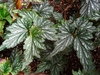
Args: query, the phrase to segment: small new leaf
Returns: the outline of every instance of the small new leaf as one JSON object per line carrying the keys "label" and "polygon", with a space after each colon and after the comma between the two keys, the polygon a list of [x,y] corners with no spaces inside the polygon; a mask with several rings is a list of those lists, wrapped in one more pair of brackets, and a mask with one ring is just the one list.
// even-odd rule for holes
{"label": "small new leaf", "polygon": [[72,71],[73,75],[84,75],[81,70],[77,70],[79,71],[77,72],[73,70]]}
{"label": "small new leaf", "polygon": [[43,18],[39,18],[39,19],[34,20],[34,25],[38,26],[42,31],[43,34],[42,35],[43,38],[50,40],[56,40],[57,38],[56,33],[55,35],[56,31],[52,26],[55,24],[49,20],[47,20]]}
{"label": "small new leaf", "polygon": [[0,71],[3,72],[3,75],[9,75],[10,71],[11,73],[10,61],[8,59],[7,61],[0,64]]}

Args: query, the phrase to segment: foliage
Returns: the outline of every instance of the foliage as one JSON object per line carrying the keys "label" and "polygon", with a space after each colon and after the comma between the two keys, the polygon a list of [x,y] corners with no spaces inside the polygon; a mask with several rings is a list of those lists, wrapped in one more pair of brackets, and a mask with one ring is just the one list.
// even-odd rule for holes
{"label": "foliage", "polygon": [[10,61],[8,59],[7,61],[0,64],[0,71],[4,74],[2,75],[7,75],[11,72]]}
{"label": "foliage", "polygon": [[46,70],[50,70],[51,74],[52,75],[59,75],[61,71],[62,72],[63,71],[66,61],[66,59],[62,59],[65,57],[63,56],[59,54],[59,55],[54,56],[52,59],[44,61],[41,61],[43,62],[38,65],[38,69],[37,69],[36,73],[41,72]]}
{"label": "foliage", "polygon": [[2,36],[3,32],[4,26],[7,20],[10,24],[12,23],[12,19],[7,9],[7,8],[6,4],[0,4],[0,36]]}
{"label": "foliage", "polygon": [[80,71],[82,70],[78,70],[78,72],[74,71],[72,71],[73,75],[85,75]]}
{"label": "foliage", "polygon": [[[14,0],[7,2],[8,6],[10,2],[11,3],[15,5],[11,5],[11,10],[8,12],[7,7],[5,8],[1,8],[0,15],[2,17],[0,17],[3,22],[0,22],[0,23],[2,26],[0,30],[2,32],[5,24],[5,20],[7,20],[10,24],[7,28],[6,26],[6,31],[5,33],[6,35],[2,44],[0,47],[0,51],[7,49],[15,48],[22,43],[23,43],[23,47],[22,50],[18,51],[18,48],[13,50],[11,56],[7,62],[2,64],[1,65],[0,70],[6,75],[10,72],[13,75],[17,74],[19,70],[25,70],[25,68],[35,59],[33,58],[38,58],[42,61],[41,62],[38,66],[36,73],[45,71],[46,70],[50,70],[51,74],[52,75],[60,75],[61,72],[63,72],[64,68],[67,63],[68,59],[66,62],[66,55],[73,50],[75,50],[78,57],[83,67],[83,68],[82,72],[80,69],[78,72],[72,71],[74,75],[92,75],[92,71],[93,73],[96,69],[93,60],[92,62],[92,57],[90,51],[99,46],[100,46],[100,24],[95,25],[93,22],[95,21],[95,22],[99,21],[100,15],[100,4],[99,0],[95,1],[96,0],[85,0],[81,2],[81,8],[78,15],[80,14],[79,18],[72,15],[70,19],[69,17],[69,20],[65,20],[62,15],[62,14],[55,11],[54,12],[54,8],[50,5],[48,1],[38,1],[37,0],[38,4],[34,3],[34,1],[25,1],[32,3],[32,4],[31,8],[22,8],[21,10],[21,3],[18,5]],[[11,19],[10,15],[14,17],[15,15],[16,13],[16,21],[15,19],[12,23]],[[59,0],[55,0],[58,2],[59,2]],[[20,10],[17,7],[19,6]],[[9,16],[9,12],[10,12],[10,14]],[[20,60],[23,59],[22,61]]]}
{"label": "foliage", "polygon": [[[21,66],[23,62],[22,58],[23,60],[23,56],[22,51],[18,51],[17,49],[14,49],[11,54],[10,58],[8,59],[7,60],[7,61],[0,64],[0,70],[3,74],[4,75],[8,75],[10,72],[12,75],[16,75],[19,71],[21,71],[22,66]],[[25,67],[25,69],[26,69],[26,68]]]}
{"label": "foliage", "polygon": [[94,70],[95,71],[90,71],[86,73],[86,72],[79,70],[77,71],[79,72],[77,72],[73,70],[72,71],[73,75],[99,75],[100,73]]}

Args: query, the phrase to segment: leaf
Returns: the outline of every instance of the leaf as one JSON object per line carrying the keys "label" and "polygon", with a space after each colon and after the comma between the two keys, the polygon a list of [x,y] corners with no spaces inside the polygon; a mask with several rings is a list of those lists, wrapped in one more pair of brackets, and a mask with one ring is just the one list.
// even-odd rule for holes
{"label": "leaf", "polygon": [[11,24],[13,20],[12,19],[10,15],[8,15],[5,19]]}
{"label": "leaf", "polygon": [[10,61],[8,59],[7,61],[1,64],[0,65],[0,71],[4,72],[3,73],[3,75],[7,75],[11,72]]}
{"label": "leaf", "polygon": [[52,22],[49,20],[43,19],[45,18],[40,18],[35,12],[31,11],[22,10],[24,11],[15,11],[19,13],[19,15],[23,17],[23,18],[27,18],[35,23],[32,24],[39,26],[39,28],[41,28],[43,32],[43,37],[50,40],[56,40],[57,37],[55,35],[56,32],[55,29],[54,29],[50,26],[53,26],[53,22]]}
{"label": "leaf", "polygon": [[[32,62],[33,58],[33,56],[35,56],[39,58],[40,58],[39,52],[40,53],[37,48],[34,42],[34,40],[32,36],[31,34],[31,36],[27,37],[25,41],[24,49],[25,49],[24,53],[25,57],[24,56],[25,60],[25,64],[24,64],[22,69],[24,69],[26,65],[27,65]],[[27,62],[27,60],[28,60],[28,61]]]}
{"label": "leaf", "polygon": [[55,55],[59,52],[63,51],[65,48],[69,46],[73,43],[73,38],[74,40],[72,33],[73,35],[73,32],[75,27],[70,25],[70,23],[66,23],[66,22],[59,28],[61,32],[61,33],[58,34],[59,39],[55,44],[56,46],[52,53],[51,52],[50,57],[54,56]]}
{"label": "leaf", "polygon": [[9,11],[8,13],[7,9],[4,9],[3,7],[1,8],[0,9],[1,13],[0,11],[0,20],[2,20],[8,16],[9,15]]}
{"label": "leaf", "polygon": [[21,10],[15,10],[17,11],[13,11],[19,14],[21,16],[23,17],[21,18],[26,18],[30,20],[31,21],[33,21],[39,17],[35,12],[28,10],[23,10],[19,11]]}
{"label": "leaf", "polygon": [[53,12],[53,15],[56,20],[61,21],[63,18],[62,14],[55,12]]}
{"label": "leaf", "polygon": [[40,16],[44,17],[45,18],[49,18],[50,16],[53,12],[53,8],[54,7],[50,6],[49,2],[45,1],[43,2],[38,5],[35,5],[34,3],[33,10],[40,14]]}
{"label": "leaf", "polygon": [[87,0],[83,2],[82,7],[80,11],[80,13],[83,17],[87,18],[85,17],[92,18],[94,14],[94,12],[98,12],[100,8],[100,5],[99,0],[88,0],[87,2]]}
{"label": "leaf", "polygon": [[73,70],[72,71],[73,75],[85,75],[80,71],[82,70],[78,70],[78,72],[77,72]]}
{"label": "leaf", "polygon": [[31,23],[30,25],[31,22],[25,19],[20,19],[20,17],[17,21],[17,23],[14,23],[6,29],[11,32],[8,34],[7,33],[6,39],[3,43],[2,45],[3,45],[7,48],[12,48],[16,46],[18,44],[23,41],[28,34],[28,28],[29,30]]}
{"label": "leaf", "polygon": [[[27,37],[24,43],[25,43],[24,46],[25,51],[24,52],[25,58],[25,62],[24,66],[29,64],[31,61],[32,63],[33,56],[35,56],[39,58],[40,58],[40,53],[39,49],[45,49],[45,47],[43,43],[44,41],[45,40],[41,37],[42,33],[41,29],[36,26],[32,26],[30,30],[30,36]],[[22,68],[24,69],[26,67]],[[27,62],[27,60],[28,60],[28,61]]]}
{"label": "leaf", "polygon": [[81,64],[82,62],[83,68],[87,71],[88,71],[92,69],[94,69],[94,65],[91,58],[91,54],[90,54],[89,50],[93,50],[94,46],[93,47],[93,43],[90,39],[94,38],[93,37],[92,34],[84,30],[80,30],[82,29],[79,30],[75,33],[77,34],[74,40],[74,48],[77,52],[77,55],[80,59]]}
{"label": "leaf", "polygon": [[51,75],[60,75],[60,74],[64,69],[66,62],[67,62],[65,57],[61,54],[59,54],[55,55],[51,60],[50,58],[51,65],[50,69]]}
{"label": "leaf", "polygon": [[22,64],[23,59],[22,61],[23,58],[23,54],[16,49],[15,48],[12,52],[10,57],[11,63],[12,64],[11,67],[12,68],[11,73],[13,75],[15,75],[21,70]]}
{"label": "leaf", "polygon": [[0,9],[1,13],[0,11],[0,20],[6,21],[4,20],[6,20],[11,24],[12,23],[12,19],[7,9],[7,8],[6,4],[2,4],[1,8]]}
{"label": "leaf", "polygon": [[79,29],[85,29],[91,33],[95,32],[96,28],[94,25],[93,27],[93,23],[88,21],[88,20],[80,18],[78,18],[74,23],[75,27]]}
{"label": "leaf", "polygon": [[43,62],[39,64],[37,69],[36,73],[45,71],[46,70],[50,70],[51,74],[52,75],[60,75],[60,72],[62,72],[64,68],[65,64],[65,61],[67,60],[63,59],[63,55],[59,54],[60,55],[57,55],[50,59],[51,60],[41,61]]}
{"label": "leaf", "polygon": [[44,71],[50,69],[51,64],[47,62],[43,62],[39,64],[38,67],[37,71],[35,73],[43,72]]}
{"label": "leaf", "polygon": [[56,40],[57,38],[56,34],[55,36],[56,30],[53,28],[51,27],[55,24],[49,20],[47,20],[43,18],[38,19],[38,17],[35,21],[34,19],[34,25],[40,26],[38,27],[41,28],[43,34],[42,35],[43,38],[50,40]]}
{"label": "leaf", "polygon": [[53,66],[55,65],[53,65],[51,70],[49,71],[51,71],[51,75],[60,75],[60,71],[62,70],[62,66],[58,65]]}
{"label": "leaf", "polygon": [[0,51],[4,50],[6,47],[3,45],[0,46]]}
{"label": "leaf", "polygon": [[97,32],[95,34],[96,38],[95,36],[95,42],[94,42],[96,46],[100,46],[100,25],[98,26],[97,27]]}
{"label": "leaf", "polygon": [[15,10],[16,5],[16,1],[14,0],[8,0],[7,4],[6,2],[8,9],[8,10],[10,14],[13,18],[16,18],[13,12],[14,8]]}
{"label": "leaf", "polygon": [[89,19],[92,20],[98,21],[100,18],[100,12],[95,12],[92,18]]}
{"label": "leaf", "polygon": [[0,21],[0,33],[2,34],[3,33],[3,29],[6,22],[4,21]]}

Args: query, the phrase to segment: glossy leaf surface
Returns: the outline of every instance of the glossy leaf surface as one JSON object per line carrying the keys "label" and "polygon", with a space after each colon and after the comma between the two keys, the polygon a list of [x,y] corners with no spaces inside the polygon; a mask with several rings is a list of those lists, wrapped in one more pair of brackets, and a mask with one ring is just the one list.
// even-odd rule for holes
{"label": "glossy leaf surface", "polygon": [[73,39],[74,39],[72,34],[74,30],[75,27],[73,26],[71,27],[70,23],[65,23],[67,22],[63,23],[61,27],[59,28],[61,32],[61,33],[58,34],[59,39],[55,44],[56,46],[52,53],[50,54],[50,58],[51,57],[57,54],[57,53],[62,51],[67,47],[73,43]]}
{"label": "glossy leaf surface", "polygon": [[37,5],[35,4],[33,5],[33,9],[41,15],[42,17],[49,18],[53,12],[53,7],[51,6],[50,5],[47,1],[44,2]]}
{"label": "glossy leaf surface", "polygon": [[[83,19],[78,19],[75,24],[77,27],[78,28],[75,32],[76,35],[74,36],[76,36],[74,40],[74,48],[77,52],[77,56],[80,58],[80,62],[82,63],[84,69],[88,71],[89,70],[90,70],[94,69],[94,65],[91,59],[92,58],[90,53],[89,50],[93,50],[94,49],[93,42],[91,40],[93,37],[92,33],[93,33],[95,29],[94,25],[93,27],[92,24],[93,23],[86,21],[84,21],[84,24],[81,20]],[[93,28],[94,30],[92,30]]]}
{"label": "glossy leaf surface", "polygon": [[28,34],[28,29],[30,28],[30,24],[31,22],[27,20],[23,19],[21,19],[19,18],[16,23],[14,23],[6,29],[11,32],[8,34],[7,33],[6,39],[3,43],[2,45],[3,45],[7,48],[11,48],[16,46],[18,44],[23,41]]}
{"label": "glossy leaf surface", "polygon": [[16,75],[21,69],[23,60],[21,59],[23,59],[23,55],[21,51],[20,52],[16,49],[14,49],[11,54],[10,58],[11,62],[10,60],[12,71],[11,69],[11,73],[12,75]]}
{"label": "glossy leaf surface", "polygon": [[80,9],[80,14],[84,17],[86,18],[87,17],[91,18],[94,14],[94,12],[98,12],[100,8],[100,5],[99,0],[85,0],[87,1],[83,1],[81,11]]}
{"label": "glossy leaf surface", "polygon": [[36,73],[44,71],[50,69],[51,75],[60,75],[60,72],[63,71],[63,67],[65,66],[65,61],[67,60],[63,59],[63,56],[61,55],[57,55],[55,56],[51,59],[46,61],[41,61],[43,62],[38,65],[38,69],[37,69]]}

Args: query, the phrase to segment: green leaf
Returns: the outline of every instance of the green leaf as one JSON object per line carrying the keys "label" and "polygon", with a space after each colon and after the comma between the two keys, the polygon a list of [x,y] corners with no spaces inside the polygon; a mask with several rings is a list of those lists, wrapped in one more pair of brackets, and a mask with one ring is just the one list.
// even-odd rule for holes
{"label": "green leaf", "polygon": [[13,11],[15,9],[16,5],[16,1],[14,0],[7,0],[9,1],[5,4],[7,4],[8,10],[11,16],[14,17],[16,16],[14,14]]}
{"label": "green leaf", "polygon": [[4,21],[0,21],[0,32],[2,36],[4,26],[6,22]]}
{"label": "green leaf", "polygon": [[53,16],[56,20],[60,21],[63,20],[63,17],[61,13],[53,12]]}
{"label": "green leaf", "polygon": [[0,51],[4,50],[6,47],[3,45],[0,46]]}
{"label": "green leaf", "polygon": [[35,73],[43,72],[44,71],[50,69],[51,65],[51,64],[47,62],[43,62],[39,64],[38,67],[37,71]]}
{"label": "green leaf", "polygon": [[11,57],[10,55],[11,65],[12,63],[11,68],[12,68],[11,73],[13,75],[15,75],[21,70],[22,64],[23,59],[22,61],[23,57],[23,56],[22,52],[20,52],[16,49],[15,48],[12,52]]}
{"label": "green leaf", "polygon": [[39,17],[35,12],[28,10],[20,10],[22,11],[19,10],[14,11],[17,13],[21,16],[23,17],[21,18],[26,18],[30,20],[30,21],[34,21],[35,19]]}
{"label": "green leaf", "polygon": [[52,53],[51,52],[50,57],[54,56],[55,55],[59,52],[63,51],[66,47],[70,46],[73,42],[73,38],[74,40],[72,33],[73,35],[73,30],[74,32],[75,27],[70,25],[71,24],[67,22],[66,24],[66,22],[59,28],[61,32],[61,33],[58,34],[59,39],[58,42],[57,40],[55,44],[56,46]]}
{"label": "green leaf", "polygon": [[[28,37],[27,37],[24,43],[25,43],[24,48],[25,49],[24,53],[25,57],[24,55],[25,63],[24,65],[23,63],[23,68],[21,69],[24,69],[26,65],[27,65],[32,62],[33,58],[33,56],[35,56],[39,58],[40,58],[39,52],[40,53],[38,49],[37,50],[37,45],[34,43],[35,39],[36,38],[32,37],[32,35]],[[28,60],[28,61],[27,62],[27,60]]]}
{"label": "green leaf", "polygon": [[9,13],[8,13],[6,9],[2,8],[0,8],[0,12],[1,10],[0,15],[0,20],[2,20],[7,17]]}
{"label": "green leaf", "polygon": [[95,34],[96,38],[95,36],[95,42],[94,42],[96,46],[100,46],[100,25],[98,26],[97,27],[97,32]]}
{"label": "green leaf", "polygon": [[[42,33],[41,29],[36,26],[32,26],[30,30],[30,36],[27,37],[24,43],[25,43],[24,47],[25,51],[24,50],[25,59],[26,63],[25,61],[26,64],[23,65],[28,65],[31,61],[32,63],[33,56],[35,56],[39,58],[40,58],[40,54],[39,56],[40,52],[39,49],[45,49],[45,47],[43,43],[44,41],[45,40],[41,37]],[[28,60],[28,61],[27,62],[27,60]]]}
{"label": "green leaf", "polygon": [[87,0],[89,1],[85,0],[87,1],[83,1],[81,11],[80,9],[80,13],[83,17],[87,18],[85,17],[92,18],[94,14],[94,12],[98,12],[100,8],[100,5],[99,0]]}
{"label": "green leaf", "polygon": [[56,31],[50,26],[53,26],[53,22],[52,22],[49,20],[47,20],[43,18],[39,18],[39,17],[36,13],[32,11],[30,11],[26,10],[28,11],[24,10],[22,11],[17,11],[21,17],[22,16],[24,18],[28,18],[30,20],[34,22],[33,25],[37,25],[38,26],[42,29],[43,33],[43,37],[50,40],[54,40],[58,37],[55,36]]}
{"label": "green leaf", "polygon": [[84,75],[81,70],[77,70],[79,71],[77,72],[73,70],[72,71],[73,75]]}
{"label": "green leaf", "polygon": [[95,12],[92,18],[89,19],[92,20],[98,21],[100,18],[100,12]]}
{"label": "green leaf", "polygon": [[66,62],[66,58],[64,58],[64,56],[62,54],[59,54],[55,55],[51,60],[50,58],[51,65],[50,69],[51,75],[60,75],[60,72],[62,72],[64,68],[67,61]]}
{"label": "green leaf", "polygon": [[10,15],[8,15],[5,19],[11,24],[13,20],[12,19]]}
{"label": "green leaf", "polygon": [[57,65],[54,66],[53,64],[51,71],[50,69],[51,72],[51,75],[60,75],[60,71],[62,71],[62,65],[57,64]]}
{"label": "green leaf", "polygon": [[6,39],[3,43],[2,45],[3,45],[7,48],[12,48],[16,46],[18,44],[23,41],[28,34],[28,29],[30,28],[31,22],[29,20],[23,19],[18,18],[17,21],[17,23],[14,23],[6,29],[11,32],[8,34],[7,33]]}
{"label": "green leaf", "polygon": [[0,8],[0,20],[6,20],[11,24],[12,23],[12,19],[7,9],[6,4],[3,4]]}
{"label": "green leaf", "polygon": [[44,17],[45,18],[49,18],[50,16],[53,12],[53,8],[54,7],[50,6],[49,2],[45,1],[44,2],[38,5],[35,5],[34,3],[33,10],[40,14],[40,16]]}
{"label": "green leaf", "polygon": [[7,75],[11,72],[10,61],[8,59],[7,61],[2,63],[1,65],[0,63],[0,71],[3,72],[3,75]]}
{"label": "green leaf", "polygon": [[53,28],[51,27],[55,24],[49,20],[43,19],[45,18],[39,18],[41,19],[37,19],[34,21],[34,25],[38,26],[42,31],[43,34],[42,35],[43,38],[50,40],[56,40],[57,38],[56,34],[55,36],[56,30]]}
{"label": "green leaf", "polygon": [[93,50],[94,46],[93,48],[93,43],[90,39],[94,38],[93,37],[92,34],[88,32],[83,29],[84,30],[81,29],[77,31],[76,34],[77,34],[74,40],[74,48],[77,52],[77,55],[80,59],[81,64],[82,63],[84,69],[88,71],[92,69],[94,69],[94,65],[91,58],[91,54],[90,54],[89,50]]}
{"label": "green leaf", "polygon": [[88,21],[88,20],[80,18],[78,18],[74,23],[75,27],[78,29],[85,29],[91,33],[95,32],[96,28],[97,27],[93,26],[93,23]]}
{"label": "green leaf", "polygon": [[50,70],[51,74],[52,75],[60,75],[60,72],[62,72],[64,68],[66,60],[65,59],[63,56],[64,55],[58,54],[60,55],[57,55],[50,59],[51,60],[41,61],[43,62],[39,64],[37,69],[36,73],[45,71],[46,70]]}

